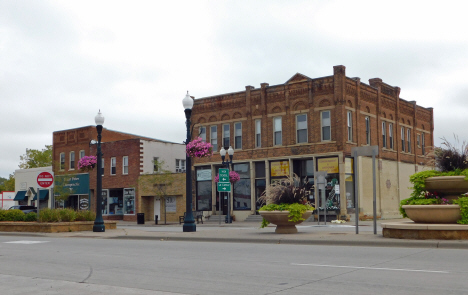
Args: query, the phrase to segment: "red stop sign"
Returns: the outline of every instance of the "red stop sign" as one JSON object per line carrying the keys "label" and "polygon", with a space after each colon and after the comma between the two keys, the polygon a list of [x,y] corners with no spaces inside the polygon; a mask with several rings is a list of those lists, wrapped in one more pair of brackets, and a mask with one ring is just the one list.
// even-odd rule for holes
{"label": "red stop sign", "polygon": [[52,174],[48,172],[42,172],[38,174],[37,178],[37,182],[40,187],[46,188],[52,185],[53,183],[54,178]]}

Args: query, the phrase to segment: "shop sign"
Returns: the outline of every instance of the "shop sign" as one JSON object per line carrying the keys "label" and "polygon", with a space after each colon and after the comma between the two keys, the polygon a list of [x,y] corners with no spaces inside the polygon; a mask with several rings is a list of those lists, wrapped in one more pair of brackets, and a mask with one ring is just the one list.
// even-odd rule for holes
{"label": "shop sign", "polygon": [[353,168],[354,170],[353,163],[354,159],[352,158],[345,158],[345,173],[349,174],[353,174],[354,173]]}
{"label": "shop sign", "polygon": [[80,210],[88,210],[89,208],[89,201],[87,197],[83,197],[85,198],[80,198],[79,202],[79,206]]}
{"label": "shop sign", "polygon": [[280,161],[270,162],[271,172],[271,177],[288,176],[289,176],[289,161],[287,160],[285,161]]}
{"label": "shop sign", "polygon": [[212,176],[211,169],[207,169],[205,170],[197,170],[197,181],[201,181],[212,180]]}
{"label": "shop sign", "polygon": [[89,195],[89,173],[84,174],[64,175],[59,175],[55,176],[55,187],[62,187],[70,190],[70,194],[79,195]]}
{"label": "shop sign", "polygon": [[176,212],[176,197],[166,197],[165,200],[166,212]]}
{"label": "shop sign", "polygon": [[338,158],[339,157],[334,157],[332,158],[318,158],[317,161],[317,171],[325,171],[329,174],[339,173]]}

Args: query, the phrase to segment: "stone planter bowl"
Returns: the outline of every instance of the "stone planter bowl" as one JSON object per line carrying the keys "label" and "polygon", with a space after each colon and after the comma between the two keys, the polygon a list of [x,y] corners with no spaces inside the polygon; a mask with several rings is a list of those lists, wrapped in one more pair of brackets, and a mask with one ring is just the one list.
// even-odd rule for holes
{"label": "stone planter bowl", "polygon": [[403,205],[402,207],[405,211],[409,218],[416,223],[432,223],[451,224],[455,223],[461,218],[460,209],[459,205]]}
{"label": "stone planter bowl", "polygon": [[454,198],[448,198],[451,199],[456,199],[460,195],[468,192],[468,181],[464,180],[465,176],[438,176],[436,177],[430,177],[425,180],[425,184],[426,190],[432,192],[436,191],[439,195],[444,196],[454,196]]}
{"label": "stone planter bowl", "polygon": [[[288,220],[289,211],[259,211],[259,213],[264,219],[273,224],[277,225],[275,233],[284,234],[290,234],[298,232],[296,225],[302,223],[304,220],[293,222]],[[302,218],[305,220],[312,215],[312,211],[307,211],[303,213]]]}

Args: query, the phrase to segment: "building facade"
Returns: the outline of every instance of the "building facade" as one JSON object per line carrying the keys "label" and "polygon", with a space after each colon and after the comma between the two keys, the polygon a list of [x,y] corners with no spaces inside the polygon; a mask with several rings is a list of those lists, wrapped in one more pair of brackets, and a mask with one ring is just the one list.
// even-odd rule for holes
{"label": "building facade", "polygon": [[47,208],[51,208],[54,202],[53,194],[52,194],[54,185],[52,185],[48,188],[40,188],[37,182],[37,178],[40,172],[50,172],[53,176],[52,166],[48,166],[46,167],[35,168],[25,169],[19,169],[15,170],[15,194],[14,201],[17,202],[17,205],[28,205],[37,206],[37,192],[39,187],[39,195],[40,209]]}
{"label": "building facade", "polygon": [[[102,168],[100,172],[95,169],[89,172],[80,172],[77,165],[82,156],[97,155],[97,133],[94,125],[80,128],[54,132],[53,137],[53,167],[56,177],[56,194],[61,196],[56,199],[64,199],[63,206],[81,210],[89,209],[95,211],[96,207],[96,173],[102,173],[102,211],[104,219],[137,221],[137,213],[145,213],[145,220],[152,220],[156,214],[161,218],[160,210],[165,208],[165,203],[161,205],[160,200],[154,196],[141,195],[139,189],[139,180],[142,176],[157,173],[161,167],[173,173],[185,173],[185,145],[158,140],[110,130],[103,128],[101,148],[102,152]],[[186,194],[179,193],[176,197],[181,198]]]}
{"label": "building facade", "polygon": [[[233,186],[230,209],[237,220],[242,220],[255,213],[259,205],[257,200],[263,192],[267,183],[296,174],[307,183],[310,192],[309,201],[317,207],[326,207],[342,217],[354,212],[355,206],[354,185],[358,181],[360,211],[362,215],[372,216],[372,163],[368,157],[358,157],[359,175],[354,175],[351,151],[352,147],[378,146],[377,201],[378,217],[387,218],[399,216],[398,209],[399,201],[409,196],[409,175],[426,168],[428,147],[433,146],[433,109],[421,107],[414,102],[400,98],[400,88],[388,85],[378,78],[370,79],[368,84],[361,82],[360,78],[346,77],[344,66],[334,66],[333,75],[316,78],[311,78],[298,73],[283,84],[271,86],[267,83],[262,83],[259,88],[247,85],[243,91],[195,99],[192,115],[195,136],[199,136],[214,146],[215,153],[211,158],[195,159],[194,164],[195,174],[196,210],[204,210],[216,215],[220,211],[227,212],[227,198],[219,195],[212,180],[221,166],[220,148],[232,146],[235,150],[233,169],[240,174],[241,180]],[[326,204],[314,197],[318,195],[314,177],[317,171],[327,171]]]}

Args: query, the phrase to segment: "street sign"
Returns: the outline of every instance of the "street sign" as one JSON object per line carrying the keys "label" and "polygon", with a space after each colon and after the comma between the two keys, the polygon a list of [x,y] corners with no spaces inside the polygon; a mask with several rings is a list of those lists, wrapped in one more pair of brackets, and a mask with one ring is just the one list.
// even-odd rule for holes
{"label": "street sign", "polygon": [[37,182],[39,186],[43,188],[47,188],[51,186],[53,183],[54,178],[52,174],[48,172],[42,172],[38,174],[37,178]]}
{"label": "street sign", "polygon": [[217,186],[217,191],[220,192],[230,192],[231,190],[231,184],[229,183],[218,183]]}
{"label": "street sign", "polygon": [[230,183],[229,176],[229,169],[219,169],[219,183]]}

